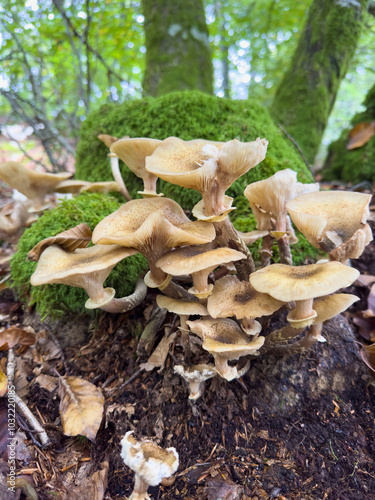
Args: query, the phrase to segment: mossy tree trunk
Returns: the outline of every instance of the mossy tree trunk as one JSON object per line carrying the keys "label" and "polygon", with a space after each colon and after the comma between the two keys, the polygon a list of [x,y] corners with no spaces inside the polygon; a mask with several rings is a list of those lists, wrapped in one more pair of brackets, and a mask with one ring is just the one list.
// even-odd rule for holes
{"label": "mossy tree trunk", "polygon": [[170,92],[182,90],[199,90],[209,93],[213,93],[213,69],[206,22],[202,0],[186,0],[182,1],[170,0],[142,0],[145,21],[144,23],[146,42],[146,68],[143,83],[143,95],[159,96]]}
{"label": "mossy tree trunk", "polygon": [[276,93],[272,106],[272,113],[276,121],[283,126],[290,135],[294,138],[309,161],[313,161],[321,142],[322,136],[335,100],[340,83],[345,74],[356,47],[361,30],[363,14],[368,0],[313,0],[309,12],[307,21],[290,65]]}

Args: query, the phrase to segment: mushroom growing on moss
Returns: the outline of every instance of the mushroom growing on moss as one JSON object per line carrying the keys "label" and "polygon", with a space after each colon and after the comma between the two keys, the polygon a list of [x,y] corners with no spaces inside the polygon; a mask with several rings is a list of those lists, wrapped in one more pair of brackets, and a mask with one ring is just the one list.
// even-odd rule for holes
{"label": "mushroom growing on moss", "polygon": [[133,431],[129,431],[125,435],[121,442],[122,449],[121,456],[127,466],[135,472],[135,478],[133,491],[128,500],[150,500],[147,490],[149,486],[158,486],[164,478],[169,478],[177,471],[179,463],[179,455],[174,447],[163,449],[150,440],[144,440],[138,443],[133,436]]}
{"label": "mushroom growing on moss", "polygon": [[307,193],[297,197],[287,203],[287,208],[293,222],[315,248],[321,248],[329,254],[331,260],[336,260],[344,263],[350,258],[358,258],[366,246],[372,239],[372,231],[366,222],[369,212],[370,195],[355,192],[339,191],[323,191],[318,193]]}
{"label": "mushroom growing on moss", "polygon": [[[79,248],[72,253],[56,245],[51,245],[45,249],[41,255],[36,269],[29,282],[34,286],[56,283],[82,288],[86,291],[89,297],[85,304],[85,308],[92,309],[100,308],[110,312],[124,312],[131,309],[137,305],[137,300],[127,298],[115,299],[115,290],[111,288],[103,288],[103,283],[115,266],[126,257],[137,254],[137,250],[116,245],[109,246],[103,245],[97,245],[87,248]],[[137,291],[139,302],[143,300],[146,294],[146,287],[139,284]]]}
{"label": "mushroom growing on moss", "polygon": [[213,225],[198,221],[194,222],[190,221],[177,203],[167,198],[150,198],[139,200],[133,200],[120,207],[117,211],[104,218],[95,228],[93,234],[92,242],[107,245],[117,244],[130,248],[135,248],[148,259],[150,273],[145,279],[148,286],[165,288],[172,277],[158,267],[157,262],[161,256],[168,252],[171,248],[180,246],[207,243],[213,240],[215,236],[215,231]]}

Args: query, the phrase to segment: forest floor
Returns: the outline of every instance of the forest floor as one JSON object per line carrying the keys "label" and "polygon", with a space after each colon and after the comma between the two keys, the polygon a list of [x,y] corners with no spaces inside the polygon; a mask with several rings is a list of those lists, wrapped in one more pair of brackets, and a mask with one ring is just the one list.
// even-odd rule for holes
{"label": "forest floor", "polygon": [[[36,332],[53,330],[55,334],[48,338],[48,349],[42,357],[34,348],[17,350],[17,390],[37,418],[43,423],[52,444],[43,450],[25,418],[18,416],[17,472],[23,480],[23,493],[31,483],[40,499],[75,500],[115,500],[127,498],[132,490],[134,473],[122,463],[120,441],[127,431],[134,430],[135,436],[151,438],[164,447],[174,446],[179,454],[180,464],[172,486],[149,487],[151,499],[224,500],[266,499],[303,500],[375,500],[375,374],[363,363],[365,375],[349,386],[339,395],[328,392],[292,407],[269,407],[257,403],[257,387],[249,373],[256,373],[258,360],[252,361],[250,372],[240,379],[229,383],[215,379],[208,381],[202,397],[195,402],[189,401],[187,386],[173,371],[174,364],[182,358],[182,349],[177,336],[171,346],[163,369],[148,371],[139,367],[149,356],[136,357],[137,336],[142,331],[155,303],[155,293],[149,292],[145,306],[123,315],[102,315],[93,327],[84,320],[58,322],[53,325],[41,324],[32,311],[27,311],[7,289],[0,296],[1,326],[17,325],[20,329],[31,324]],[[94,443],[83,437],[69,437],[62,434],[56,373],[84,378],[102,389],[105,400],[104,418]],[[361,298],[345,315],[345,321],[351,325],[358,342],[368,344],[352,320],[366,310],[370,286],[357,282],[348,290]],[[3,397],[0,401],[0,475],[6,475],[6,401]],[[363,274],[375,276],[375,244],[371,243],[360,259],[352,262]],[[320,367],[317,351],[313,349],[309,352],[293,355],[304,368],[319,374]],[[170,335],[177,330],[177,319],[169,314],[156,339],[162,338],[166,328]],[[0,491],[0,499],[27,498],[19,489],[16,497]],[[6,352],[1,352],[0,365],[5,372]],[[64,332],[68,332],[69,340],[63,341]],[[362,363],[358,356],[353,362]]]}

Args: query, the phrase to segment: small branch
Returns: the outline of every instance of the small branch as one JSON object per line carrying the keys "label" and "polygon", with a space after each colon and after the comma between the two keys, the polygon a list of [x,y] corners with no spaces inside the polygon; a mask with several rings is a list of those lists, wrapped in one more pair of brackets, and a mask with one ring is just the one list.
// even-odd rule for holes
{"label": "small branch", "polygon": [[[23,414],[26,419],[31,426],[36,432],[39,436],[42,446],[45,447],[50,444],[50,439],[41,425],[31,412],[24,401],[15,392],[11,396],[15,403],[17,407]],[[10,386],[14,386],[14,378],[16,362],[14,353],[13,349],[9,349],[8,353],[8,357],[7,372],[8,382]]]}
{"label": "small branch", "polygon": [[314,175],[312,171],[311,166],[307,160],[307,159],[299,146],[293,137],[285,130],[281,124],[278,124],[278,126],[286,136],[294,145],[300,154],[304,162],[311,173],[313,175]]}

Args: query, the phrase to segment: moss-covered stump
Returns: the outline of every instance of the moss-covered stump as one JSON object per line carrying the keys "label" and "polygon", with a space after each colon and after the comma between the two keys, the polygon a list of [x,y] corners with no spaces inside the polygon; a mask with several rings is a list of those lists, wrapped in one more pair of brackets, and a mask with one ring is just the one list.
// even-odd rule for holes
{"label": "moss-covered stump", "polygon": [[[266,178],[283,169],[290,168],[296,171],[301,182],[314,182],[311,174],[293,146],[273,122],[267,110],[252,100],[233,101],[194,91],[173,93],[157,98],[146,98],[121,104],[108,104],[88,116],[82,127],[80,141],[77,148],[76,169],[76,178],[91,181],[112,180],[108,157],[108,148],[96,137],[100,134],[108,134],[118,137],[128,136],[133,137],[147,137],[161,139],[171,136],[177,136],[184,140],[200,138],[219,141],[228,141],[236,138],[242,141],[252,141],[259,137],[265,137],[269,142],[268,152],[265,160],[234,183],[227,193],[234,197],[243,196],[243,192],[248,183]],[[200,198],[199,193],[160,181],[158,190],[176,201],[186,209],[190,209]],[[120,168],[128,189],[133,197],[139,197],[136,192],[142,189],[142,183],[123,163]]]}
{"label": "moss-covered stump", "polygon": [[[48,316],[52,319],[56,319],[68,313],[81,314],[93,314],[93,312],[85,309],[84,304],[88,297],[84,290],[64,285],[45,285],[37,287],[30,286],[30,278],[38,263],[26,260],[28,252],[41,240],[50,237],[84,222],[88,224],[91,230],[106,216],[118,209],[120,205],[116,199],[106,195],[85,193],[74,199],[62,202],[58,207],[44,213],[33,226],[26,230],[19,241],[18,250],[11,262],[11,272],[13,285],[20,298],[30,305],[35,304],[37,312],[43,317]],[[105,282],[105,286],[114,288],[116,292],[116,298],[132,294],[137,279],[141,272],[147,268],[147,260],[142,256],[138,254],[122,261],[114,268]]]}
{"label": "moss-covered stump", "polygon": [[341,180],[355,184],[364,181],[375,182],[375,135],[365,144],[359,148],[350,150],[345,149],[349,139],[349,132],[355,125],[365,122],[370,122],[375,120],[375,84],[369,91],[363,104],[366,106],[366,110],[355,115],[351,121],[351,127],[343,131],[339,139],[331,143],[326,161],[322,173],[325,180]]}

